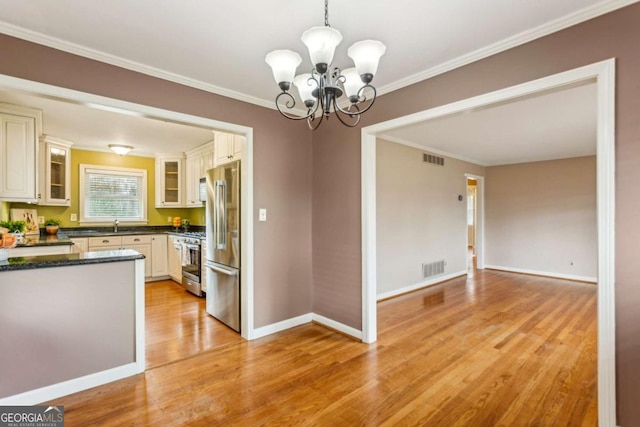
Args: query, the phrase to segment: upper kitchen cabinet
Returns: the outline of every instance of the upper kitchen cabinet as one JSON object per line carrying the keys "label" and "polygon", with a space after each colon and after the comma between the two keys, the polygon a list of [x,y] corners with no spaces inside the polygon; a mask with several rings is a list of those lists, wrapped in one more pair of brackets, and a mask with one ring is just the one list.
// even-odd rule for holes
{"label": "upper kitchen cabinet", "polygon": [[186,192],[185,207],[199,207],[203,206],[200,196],[199,185],[200,179],[205,177],[206,171],[214,167],[214,143],[210,142],[186,153],[186,169],[185,183]]}
{"label": "upper kitchen cabinet", "polygon": [[46,135],[41,138],[40,153],[41,161],[40,172],[40,205],[63,206],[70,206],[70,164],[71,148],[72,142]]}
{"label": "upper kitchen cabinet", "polygon": [[220,165],[241,159],[243,145],[245,137],[238,135],[228,134],[230,133],[215,132],[215,164],[216,166]]}
{"label": "upper kitchen cabinet", "polygon": [[155,181],[156,203],[156,207],[160,208],[167,207],[183,207],[183,168],[184,156],[181,154],[172,154],[170,155],[159,155],[156,158],[156,177]]}
{"label": "upper kitchen cabinet", "polygon": [[31,203],[37,203],[38,187],[37,157],[38,151],[38,138],[41,133],[42,119],[42,112],[38,110],[4,103],[0,103],[0,200]]}

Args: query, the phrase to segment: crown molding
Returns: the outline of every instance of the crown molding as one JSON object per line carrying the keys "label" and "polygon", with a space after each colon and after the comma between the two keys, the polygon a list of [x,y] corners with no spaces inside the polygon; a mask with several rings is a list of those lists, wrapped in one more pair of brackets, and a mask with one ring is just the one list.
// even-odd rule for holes
{"label": "crown molding", "polygon": [[[515,47],[588,20],[638,2],[639,0],[604,0],[604,1],[557,19],[485,47],[376,89],[379,96],[422,81]],[[4,22],[0,20],[0,32],[24,40],[126,69],[223,96],[271,109],[276,109],[274,102],[235,91],[143,64],[43,34]],[[304,113],[301,109],[295,112]]]}
{"label": "crown molding", "polygon": [[378,88],[378,94],[383,95],[458,68],[529,42],[605,14],[638,2],[639,0],[606,0],[552,21],[502,40],[423,71]]}
{"label": "crown molding", "polygon": [[266,100],[221,87],[150,66],[113,55],[53,37],[0,21],[0,33],[4,34],[73,54],[126,69],[205,91],[271,109],[276,109],[275,104],[271,101]]}

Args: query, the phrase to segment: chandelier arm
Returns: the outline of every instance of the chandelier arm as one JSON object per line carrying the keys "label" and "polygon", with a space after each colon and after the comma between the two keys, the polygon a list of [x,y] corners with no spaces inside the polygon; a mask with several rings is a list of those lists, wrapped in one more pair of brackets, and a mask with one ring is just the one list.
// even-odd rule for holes
{"label": "chandelier arm", "polygon": [[[324,119],[324,114],[321,114],[319,118],[314,116],[311,116],[307,118],[307,123],[310,130],[315,130],[320,126]],[[315,125],[312,123],[316,122],[316,124]]]}
{"label": "chandelier arm", "polygon": [[[377,93],[375,87],[367,84],[360,89],[357,94],[359,101],[357,102],[365,102],[368,98],[363,94],[364,88],[370,88],[373,92],[373,96],[371,97],[370,102],[365,108],[361,109],[355,104],[353,103],[345,110],[340,107],[336,101],[334,104],[334,108],[336,112],[340,111],[342,113],[346,115],[353,116],[359,116],[368,111],[372,106],[375,101]],[[356,107],[357,112],[350,111],[352,107]]]}
{"label": "chandelier arm", "polygon": [[315,109],[309,108],[305,116],[294,116],[287,112],[283,111],[280,107],[279,100],[282,95],[286,95],[289,99],[285,104],[286,108],[290,109],[294,108],[296,103],[294,97],[290,93],[283,91],[276,97],[275,104],[277,109],[281,115],[288,119],[293,120],[302,120],[307,119],[315,114],[317,110],[317,103]]}
{"label": "chandelier arm", "polygon": [[[334,98],[333,106],[334,104],[335,115],[342,124],[349,127],[353,127],[357,126],[360,120],[362,112],[359,109],[356,104],[352,104],[347,111],[343,110],[337,104],[337,102]],[[356,120],[352,123],[347,122],[342,118],[342,114],[347,115],[351,118]],[[350,108],[354,108],[358,111],[354,112],[349,112]]]}

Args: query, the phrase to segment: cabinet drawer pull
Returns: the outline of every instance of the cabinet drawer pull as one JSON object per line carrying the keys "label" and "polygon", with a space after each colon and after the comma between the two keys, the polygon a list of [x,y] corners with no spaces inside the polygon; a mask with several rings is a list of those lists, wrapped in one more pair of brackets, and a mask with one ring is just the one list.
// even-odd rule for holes
{"label": "cabinet drawer pull", "polygon": [[134,240],[135,242],[139,242],[141,240],[139,238],[135,238]]}
{"label": "cabinet drawer pull", "polygon": [[105,239],[105,240],[102,241],[102,243],[109,243],[110,241]]}

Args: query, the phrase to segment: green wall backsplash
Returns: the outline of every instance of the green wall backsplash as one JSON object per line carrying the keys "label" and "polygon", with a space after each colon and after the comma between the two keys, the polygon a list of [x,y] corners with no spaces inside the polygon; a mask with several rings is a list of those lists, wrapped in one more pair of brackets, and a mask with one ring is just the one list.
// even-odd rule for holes
{"label": "green wall backsplash", "polygon": [[8,218],[10,208],[37,209],[38,215],[47,218],[57,218],[63,221],[60,227],[74,227],[81,226],[78,222],[69,220],[71,213],[79,214],[79,164],[85,164],[146,169],[148,186],[147,192],[148,214],[148,225],[170,225],[171,223],[167,221],[167,217],[179,216],[184,219],[189,219],[192,225],[205,225],[204,217],[205,213],[205,208],[155,208],[155,158],[128,155],[122,156],[111,153],[72,149],[71,154],[71,205],[67,207],[49,206],[44,206],[21,203],[11,203],[1,202],[0,207],[0,218]]}
{"label": "green wall backsplash", "polygon": [[9,203],[7,202],[0,202],[0,221],[7,221],[9,218]]}

